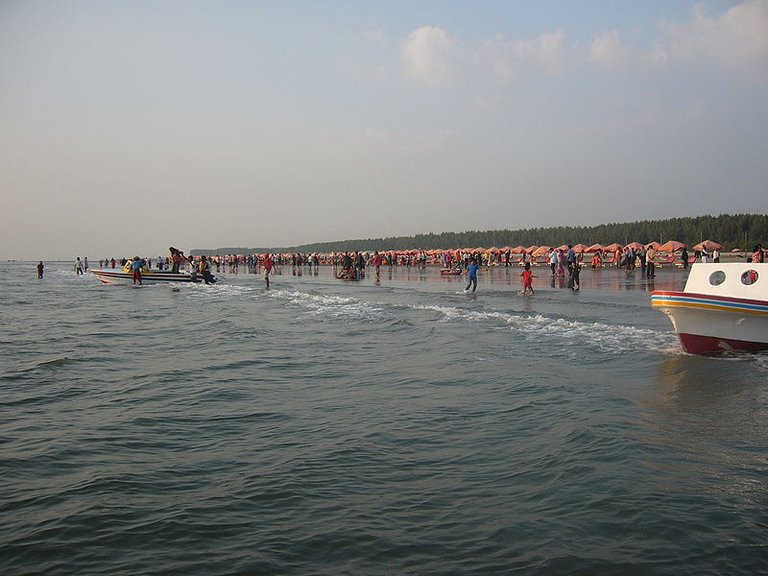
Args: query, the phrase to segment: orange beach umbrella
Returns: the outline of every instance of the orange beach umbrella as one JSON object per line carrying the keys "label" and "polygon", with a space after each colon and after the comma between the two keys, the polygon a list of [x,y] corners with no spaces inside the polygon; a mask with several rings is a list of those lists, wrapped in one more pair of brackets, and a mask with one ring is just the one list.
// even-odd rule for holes
{"label": "orange beach umbrella", "polygon": [[673,240],[669,240],[663,244],[658,248],[658,251],[663,252],[668,252],[672,253],[674,252],[681,251],[687,246],[683,243],[678,241]]}
{"label": "orange beach umbrella", "polygon": [[722,250],[723,246],[718,243],[710,240],[706,240],[694,246],[694,250],[701,250],[705,247],[707,251],[718,250]]}

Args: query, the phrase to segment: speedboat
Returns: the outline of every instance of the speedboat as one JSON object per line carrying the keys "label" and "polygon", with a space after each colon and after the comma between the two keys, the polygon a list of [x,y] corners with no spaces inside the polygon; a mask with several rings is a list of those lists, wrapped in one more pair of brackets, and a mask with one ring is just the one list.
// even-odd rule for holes
{"label": "speedboat", "polygon": [[684,350],[689,353],[709,355],[737,351],[768,350],[768,263],[745,263],[699,263],[692,266],[683,291],[653,291],[651,295],[651,306],[666,314],[670,319]]}
{"label": "speedboat", "polygon": [[458,267],[441,268],[440,270],[440,274],[443,275],[460,275],[462,274],[462,270],[461,268],[457,266]]}
{"label": "speedboat", "polygon": [[[198,274],[183,272],[176,273],[168,271],[158,270],[141,270],[141,277],[142,284],[152,284],[175,283],[179,282],[186,283],[200,283],[204,279]],[[133,279],[132,272],[128,268],[118,269],[108,269],[103,268],[89,270],[104,284],[133,284]]]}

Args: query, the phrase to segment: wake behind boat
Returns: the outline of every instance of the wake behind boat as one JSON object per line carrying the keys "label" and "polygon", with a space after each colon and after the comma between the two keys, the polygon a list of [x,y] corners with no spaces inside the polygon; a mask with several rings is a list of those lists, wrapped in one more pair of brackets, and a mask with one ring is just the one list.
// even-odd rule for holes
{"label": "wake behind boat", "polygon": [[683,291],[653,291],[651,297],[651,306],[668,315],[681,343],[686,352],[694,354],[714,354],[732,351],[768,350],[768,263],[740,263],[702,263],[693,265]]}

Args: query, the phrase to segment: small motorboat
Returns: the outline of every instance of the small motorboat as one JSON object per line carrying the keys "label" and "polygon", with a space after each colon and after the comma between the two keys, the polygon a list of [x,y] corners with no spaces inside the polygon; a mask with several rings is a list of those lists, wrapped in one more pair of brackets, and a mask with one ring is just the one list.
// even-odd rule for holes
{"label": "small motorboat", "polygon": [[351,281],[361,280],[364,276],[364,270],[362,269],[357,271],[353,268],[349,268],[347,269],[343,269],[334,275],[337,279]]}
{"label": "small motorboat", "polygon": [[[141,270],[141,276],[142,284],[185,283],[199,283],[203,281],[201,274],[196,274],[184,272],[174,273],[170,271],[154,270]],[[104,284],[124,284],[133,285],[133,280],[132,272],[128,268],[116,269],[108,269],[102,268],[89,270]]]}
{"label": "small motorboat", "polygon": [[651,306],[666,314],[670,319],[684,350],[689,353],[709,355],[737,351],[768,350],[768,263],[745,263],[699,263],[692,266],[683,291],[653,291],[651,295]]}
{"label": "small motorboat", "polygon": [[461,268],[457,266],[458,267],[446,268],[441,268],[440,270],[440,274],[443,275],[460,275],[462,274],[462,270]]}

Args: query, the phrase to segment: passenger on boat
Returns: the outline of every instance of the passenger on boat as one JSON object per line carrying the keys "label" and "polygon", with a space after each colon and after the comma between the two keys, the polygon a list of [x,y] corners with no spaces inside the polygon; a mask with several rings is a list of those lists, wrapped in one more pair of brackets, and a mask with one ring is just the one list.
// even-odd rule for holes
{"label": "passenger on boat", "polygon": [[216,283],[216,279],[211,273],[210,268],[210,264],[205,255],[203,255],[197,267],[197,272],[202,276],[205,283],[208,284],[212,284]]}
{"label": "passenger on boat", "polygon": [[187,259],[183,252],[171,246],[169,249],[171,256],[172,269],[171,270],[172,273],[179,273],[179,268],[182,262]]}
{"label": "passenger on boat", "polygon": [[137,284],[141,285],[142,283],[141,273],[142,263],[141,259],[137,256],[135,256],[130,264],[130,268],[132,272],[132,276],[133,284]]}

